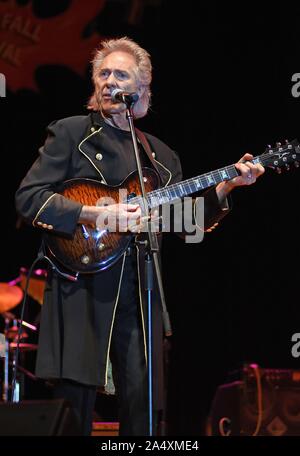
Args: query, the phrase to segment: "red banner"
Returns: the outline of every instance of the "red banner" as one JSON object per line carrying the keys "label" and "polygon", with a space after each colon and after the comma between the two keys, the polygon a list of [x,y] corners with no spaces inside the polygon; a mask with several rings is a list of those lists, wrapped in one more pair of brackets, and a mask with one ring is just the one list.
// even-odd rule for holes
{"label": "red banner", "polygon": [[35,69],[41,65],[65,65],[83,76],[88,63],[91,59],[93,49],[97,47],[102,38],[97,32],[86,38],[82,38],[82,32],[87,25],[104,8],[105,0],[73,0],[68,9],[55,17],[45,18],[39,18],[34,15],[31,4],[20,6],[14,0],[0,1],[0,73],[5,74],[7,87],[13,91],[24,88],[38,90],[35,80]]}

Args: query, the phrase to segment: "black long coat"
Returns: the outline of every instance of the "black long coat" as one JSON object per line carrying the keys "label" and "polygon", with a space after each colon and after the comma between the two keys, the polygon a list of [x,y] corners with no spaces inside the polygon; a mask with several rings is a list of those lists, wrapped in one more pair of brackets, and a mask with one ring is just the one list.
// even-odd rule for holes
{"label": "black long coat", "polygon": [[[36,373],[41,378],[67,378],[90,385],[108,386],[109,351],[113,326],[125,259],[125,254],[116,264],[107,270],[96,274],[80,276],[76,283],[61,278],[49,271],[42,310]],[[55,192],[56,185],[68,179],[79,177],[98,179],[104,184],[115,185],[123,181],[129,172],[123,146],[119,140],[121,133],[124,142],[130,141],[129,133],[108,126],[98,114],[94,113],[85,116],[76,116],[52,122],[48,127],[48,137],[43,147],[39,150],[39,156],[23,180],[16,194],[16,206],[19,213],[35,227],[42,230],[70,236],[74,233],[82,207],[78,202],[68,200]],[[163,186],[178,182],[182,179],[181,167],[178,156],[171,149],[158,139],[146,133],[159,169]],[[210,227],[227,213],[220,207],[214,188],[206,193],[205,206],[206,227]],[[144,327],[146,326],[142,291],[143,264],[137,250],[140,299]],[[159,312],[157,301],[153,312]],[[146,337],[144,329],[145,353],[146,357]]]}

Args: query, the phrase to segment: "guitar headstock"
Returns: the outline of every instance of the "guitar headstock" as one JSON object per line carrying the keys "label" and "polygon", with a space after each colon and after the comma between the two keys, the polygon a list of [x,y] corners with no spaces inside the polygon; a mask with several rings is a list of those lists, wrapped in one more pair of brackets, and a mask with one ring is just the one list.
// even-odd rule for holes
{"label": "guitar headstock", "polygon": [[284,144],[276,143],[276,147],[268,146],[264,154],[259,157],[261,164],[266,167],[270,167],[274,169],[279,173],[281,172],[282,168],[288,170],[290,169],[290,165],[294,164],[295,167],[299,167],[300,163],[300,148],[298,140],[296,138],[290,142],[286,140]]}

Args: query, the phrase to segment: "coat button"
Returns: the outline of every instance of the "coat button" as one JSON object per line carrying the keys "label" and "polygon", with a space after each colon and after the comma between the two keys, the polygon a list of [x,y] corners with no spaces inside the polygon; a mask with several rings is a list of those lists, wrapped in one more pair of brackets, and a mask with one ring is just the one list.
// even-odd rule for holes
{"label": "coat button", "polygon": [[101,153],[97,153],[95,157],[97,159],[95,160],[101,161],[103,157]]}
{"label": "coat button", "polygon": [[42,226],[44,228],[48,228],[48,225],[45,223],[43,223]]}
{"label": "coat button", "polygon": [[50,230],[54,229],[53,228],[53,225],[48,225],[47,229],[48,228]]}
{"label": "coat button", "polygon": [[37,221],[37,225],[42,226],[43,224],[43,223],[39,221],[38,223]]}
{"label": "coat button", "polygon": [[90,129],[91,132],[95,132],[95,127],[92,126]]}

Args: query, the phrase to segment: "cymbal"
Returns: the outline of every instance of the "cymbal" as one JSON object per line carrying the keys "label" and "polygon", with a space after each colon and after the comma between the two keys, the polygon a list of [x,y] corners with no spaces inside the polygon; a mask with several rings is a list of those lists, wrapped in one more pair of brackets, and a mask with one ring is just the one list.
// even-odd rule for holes
{"label": "cymbal", "polygon": [[23,296],[23,292],[22,289],[15,285],[10,285],[7,283],[1,282],[0,285],[0,313],[4,312],[13,308],[18,305],[21,301]]}
{"label": "cymbal", "polygon": [[[44,291],[47,273],[47,271],[42,269],[36,269],[29,280],[28,291],[29,296],[36,300],[41,306],[43,302]],[[28,272],[26,268],[22,267],[20,270],[20,284],[22,289],[25,290]]]}
{"label": "cymbal", "polygon": [[[21,343],[20,342],[19,347],[20,351],[28,351],[37,350],[38,346],[37,344]],[[15,342],[11,342],[9,345],[10,350],[15,350],[17,347],[17,343]]]}

